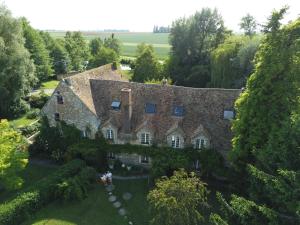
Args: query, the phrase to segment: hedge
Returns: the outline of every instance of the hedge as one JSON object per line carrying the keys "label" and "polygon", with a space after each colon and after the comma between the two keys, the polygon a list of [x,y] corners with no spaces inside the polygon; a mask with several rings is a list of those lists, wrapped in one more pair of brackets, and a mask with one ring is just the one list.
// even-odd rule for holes
{"label": "hedge", "polygon": [[43,206],[53,201],[61,198],[62,196],[57,194],[57,188],[59,184],[72,177],[76,177],[77,176],[82,178],[84,173],[84,175],[88,178],[80,180],[80,184],[83,188],[93,181],[91,176],[86,176],[88,172],[89,173],[94,175],[95,171],[92,169],[87,167],[84,161],[78,159],[70,162],[66,164],[53,174],[49,176],[44,178],[29,188],[25,191],[21,193],[14,199],[10,201],[0,205],[0,225],[15,225],[20,224]]}

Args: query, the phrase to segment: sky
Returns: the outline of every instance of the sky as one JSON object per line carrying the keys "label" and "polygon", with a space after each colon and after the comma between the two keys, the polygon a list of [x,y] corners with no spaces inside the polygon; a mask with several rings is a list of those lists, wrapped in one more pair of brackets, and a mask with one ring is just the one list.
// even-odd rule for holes
{"label": "sky", "polygon": [[9,9],[15,17],[25,16],[34,28],[44,30],[48,29],[63,30],[92,30],[115,29],[127,29],[131,31],[142,32],[152,31],[154,25],[164,26],[171,25],[173,21],[181,17],[189,16],[205,7],[213,8],[217,8],[225,22],[225,26],[234,31],[239,33],[239,25],[240,19],[248,13],[255,17],[260,24],[264,24],[274,9],[279,9],[285,5],[291,6],[284,22],[295,19],[300,16],[300,0],[104,0],[7,0],[1,0]]}

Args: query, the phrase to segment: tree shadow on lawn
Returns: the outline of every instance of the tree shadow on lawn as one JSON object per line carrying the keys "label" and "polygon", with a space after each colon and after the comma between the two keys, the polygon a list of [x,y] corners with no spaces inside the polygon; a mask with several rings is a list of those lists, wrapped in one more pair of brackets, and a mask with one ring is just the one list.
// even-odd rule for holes
{"label": "tree shadow on lawn", "polygon": [[0,203],[2,203],[9,200],[13,198],[20,192],[21,192],[39,180],[49,175],[54,172],[57,169],[52,167],[41,165],[34,165],[29,163],[19,174],[19,175],[23,180],[24,182],[21,188],[17,190],[6,190],[0,191]]}
{"label": "tree shadow on lawn", "polygon": [[[121,183],[115,182],[116,188],[115,194],[117,195],[118,199],[129,213],[129,218],[126,219],[118,214],[118,210],[113,207],[112,203],[108,201],[109,194],[101,184],[96,184],[94,189],[89,192],[89,196],[82,201],[62,203],[58,201],[49,205],[37,212],[33,218],[22,225],[32,225],[30,224],[39,225],[43,224],[52,225],[74,225],[72,224],[81,225],[119,225],[128,224],[128,221],[136,221],[134,224],[140,224],[138,225],[148,224],[148,218],[142,218],[147,220],[147,222],[140,222],[141,207],[145,210],[143,201],[147,198],[141,196],[145,194],[141,190],[144,186],[141,188],[135,186],[142,184],[139,182],[122,181]],[[124,200],[122,199],[123,189],[136,195],[128,202],[128,207],[124,204]],[[118,193],[119,185],[122,193],[119,197]],[[131,220],[131,214],[134,219]],[[134,206],[131,206],[131,201]],[[133,216],[138,215],[137,218]],[[134,187],[133,189],[129,187]],[[134,191],[139,191],[135,193]]]}

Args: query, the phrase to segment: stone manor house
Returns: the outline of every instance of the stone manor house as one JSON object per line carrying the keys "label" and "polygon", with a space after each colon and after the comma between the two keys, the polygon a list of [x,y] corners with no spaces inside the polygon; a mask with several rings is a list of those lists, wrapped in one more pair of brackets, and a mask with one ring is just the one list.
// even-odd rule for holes
{"label": "stone manor house", "polygon": [[[47,116],[50,125],[55,126],[60,120],[78,127],[84,137],[93,138],[100,134],[114,144],[121,144],[128,143],[148,146],[152,145],[163,146],[169,146],[175,149],[181,149],[185,147],[192,147],[196,149],[213,148],[219,151],[225,156],[227,151],[231,148],[231,120],[234,116],[234,103],[242,90],[207,88],[195,88],[176,86],[164,84],[148,84],[129,82],[123,78],[118,70],[113,70],[110,64],[62,79],[55,91],[42,110],[43,114]],[[118,158],[123,162],[142,165],[149,164],[151,160],[144,156],[123,154],[115,155],[110,153],[110,158]]]}

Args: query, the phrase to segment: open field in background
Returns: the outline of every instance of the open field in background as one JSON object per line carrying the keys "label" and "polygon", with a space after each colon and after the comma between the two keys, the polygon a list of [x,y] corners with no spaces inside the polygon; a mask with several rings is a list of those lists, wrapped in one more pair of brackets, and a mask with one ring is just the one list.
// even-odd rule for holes
{"label": "open field in background", "polygon": [[[168,42],[169,34],[165,33],[138,32],[121,32],[119,33],[114,33],[116,38],[120,39],[122,43],[121,49],[122,51],[121,55],[128,56],[135,56],[136,48],[137,44],[143,43],[152,44],[157,55],[160,59],[166,58],[170,50],[170,46]],[[103,39],[110,36],[112,34],[109,32],[82,32],[85,39],[88,41],[96,37]],[[60,32],[49,32],[53,37],[58,38],[63,38],[66,33],[62,31]]]}

